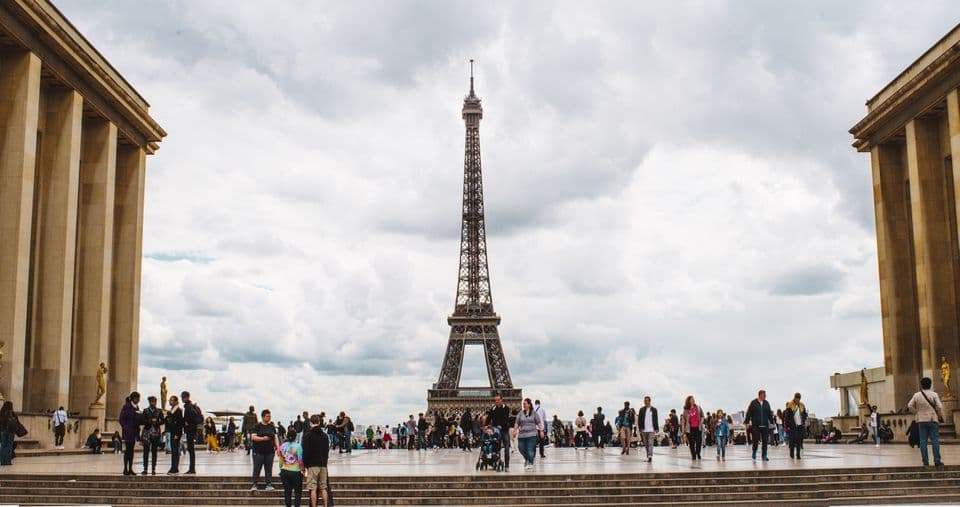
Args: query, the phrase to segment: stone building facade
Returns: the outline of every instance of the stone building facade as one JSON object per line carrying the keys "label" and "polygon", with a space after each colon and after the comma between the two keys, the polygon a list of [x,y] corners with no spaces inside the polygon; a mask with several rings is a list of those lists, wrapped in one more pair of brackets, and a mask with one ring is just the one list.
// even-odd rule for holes
{"label": "stone building facade", "polygon": [[[0,3],[0,342],[0,395],[13,402],[16,411],[40,414],[62,405],[81,416],[116,417],[127,394],[137,385],[141,260],[146,159],[166,134],[149,113],[149,104],[132,87],[48,0],[11,0]],[[108,367],[106,394],[97,404],[99,363]]]}
{"label": "stone building facade", "polygon": [[[876,221],[883,337],[883,404],[894,409],[903,407],[917,388],[921,376],[934,378],[934,388],[946,401],[955,398],[957,389],[956,374],[960,361],[960,232],[958,225],[960,182],[960,126],[960,29],[960,25],[948,33],[867,102],[867,115],[850,130],[855,138],[854,148],[870,154]],[[944,362],[952,373],[944,385],[942,371]],[[956,401],[947,401],[948,408],[956,408]]]}

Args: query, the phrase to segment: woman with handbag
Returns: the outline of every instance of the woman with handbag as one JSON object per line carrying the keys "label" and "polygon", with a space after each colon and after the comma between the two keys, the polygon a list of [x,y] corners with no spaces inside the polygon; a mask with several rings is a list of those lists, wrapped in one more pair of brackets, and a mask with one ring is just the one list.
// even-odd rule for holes
{"label": "woman with handbag", "polygon": [[13,405],[11,401],[5,401],[0,409],[0,465],[12,465],[12,461],[14,453],[14,438],[17,436],[23,437],[28,433],[20,422],[13,410]]}

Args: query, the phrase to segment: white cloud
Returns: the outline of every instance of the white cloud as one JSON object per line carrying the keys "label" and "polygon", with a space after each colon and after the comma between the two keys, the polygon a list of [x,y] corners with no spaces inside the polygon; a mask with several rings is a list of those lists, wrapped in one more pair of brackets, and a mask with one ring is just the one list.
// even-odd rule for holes
{"label": "white cloud", "polygon": [[492,285],[513,380],[564,417],[652,392],[662,408],[677,406],[688,392],[708,406],[737,410],[763,385],[779,400],[800,389],[818,415],[838,410],[826,377],[835,371],[880,364],[882,358],[868,160],[851,149],[847,129],[863,114],[862,102],[952,26],[952,4],[852,3],[813,2],[784,16],[763,2],[648,4],[609,2],[595,4],[434,2],[285,3],[264,16],[258,4],[183,1],[147,5],[125,2],[71,1],[58,6],[152,104],[151,111],[171,135],[148,164],[141,331],[141,386],[152,391],[165,372],[173,391],[188,387],[206,409],[271,406],[282,420],[302,409],[352,410],[361,422],[390,423],[422,409],[443,355],[455,287],[463,142],[460,102],[466,90],[466,59],[477,58],[477,89],[486,111],[481,127]]}

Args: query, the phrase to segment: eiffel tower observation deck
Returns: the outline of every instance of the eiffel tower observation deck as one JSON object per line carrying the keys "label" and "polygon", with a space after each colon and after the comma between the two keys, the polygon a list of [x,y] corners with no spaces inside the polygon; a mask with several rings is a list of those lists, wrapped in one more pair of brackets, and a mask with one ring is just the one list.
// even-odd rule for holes
{"label": "eiffel tower observation deck", "polygon": [[[479,125],[482,114],[481,102],[474,90],[473,63],[471,59],[470,91],[464,100],[462,115],[466,128],[460,257],[456,299],[453,313],[448,319],[450,334],[438,380],[428,392],[428,411],[462,411],[468,409],[475,414],[490,409],[497,394],[502,396],[506,404],[512,408],[519,408],[522,397],[521,390],[513,386],[498,333],[500,318],[494,310],[489,275],[485,227],[481,159],[479,137]],[[489,383],[485,386],[460,386],[463,371],[464,351],[469,346],[482,346]]]}

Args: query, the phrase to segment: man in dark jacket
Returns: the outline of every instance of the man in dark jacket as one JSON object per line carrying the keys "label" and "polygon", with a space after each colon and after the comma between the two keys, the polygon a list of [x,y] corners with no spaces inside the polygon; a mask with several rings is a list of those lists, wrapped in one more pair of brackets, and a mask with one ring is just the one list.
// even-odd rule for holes
{"label": "man in dark jacket", "polygon": [[597,407],[597,411],[594,415],[591,421],[592,425],[592,434],[595,446],[598,450],[604,447],[605,416],[602,412],[602,407]]}
{"label": "man in dark jacket", "polygon": [[182,391],[181,396],[183,404],[183,422],[184,432],[187,442],[187,448],[189,460],[189,465],[186,474],[196,474],[195,467],[195,448],[197,432],[203,421],[202,413],[197,405],[194,404],[191,400],[189,391]]}
{"label": "man in dark jacket", "polygon": [[762,445],[762,457],[763,461],[769,461],[767,456],[769,427],[771,423],[775,423],[775,417],[768,401],[766,401],[766,394],[765,390],[759,390],[757,398],[751,401],[746,412],[744,424],[750,427],[753,438],[752,447],[752,458],[756,461],[757,449],[758,445]]}
{"label": "man in dark jacket", "polygon": [[329,441],[322,428],[320,415],[312,415],[309,419],[309,429],[302,437],[303,456],[302,460],[305,468],[306,487],[310,493],[310,507],[318,507],[318,489],[320,492],[324,507],[328,506],[327,477],[327,467],[329,452]]}
{"label": "man in dark jacket", "polygon": [[500,431],[501,446],[503,450],[504,458],[504,469],[509,471],[510,447],[511,440],[509,432],[511,428],[509,421],[510,415],[510,409],[505,404],[501,395],[497,394],[495,397],[495,405],[490,412],[490,423]]}
{"label": "man in dark jacket", "polygon": [[241,431],[243,437],[243,441],[248,455],[251,454],[252,447],[250,438],[250,434],[258,423],[258,418],[255,412],[255,407],[251,405],[247,413],[245,413],[242,420]]}
{"label": "man in dark jacket", "polygon": [[783,423],[785,428],[789,435],[789,449],[791,458],[801,459],[801,451],[803,444],[804,433],[807,421],[807,412],[803,403],[800,402],[801,397],[801,393],[795,393],[794,398],[786,404],[786,408],[783,414]]}
{"label": "man in dark jacket", "polygon": [[427,432],[429,429],[429,423],[426,419],[423,413],[420,413],[417,424],[417,450],[427,450]]}
{"label": "man in dark jacket", "polygon": [[142,475],[148,474],[148,465],[152,456],[152,464],[150,470],[154,476],[156,473],[156,467],[157,455],[160,444],[162,432],[161,429],[164,417],[163,412],[157,405],[157,399],[154,395],[148,397],[149,406],[143,410],[141,419],[143,424],[142,434],[141,434],[143,449],[143,466]]}
{"label": "man in dark jacket", "polygon": [[656,408],[651,405],[651,396],[644,396],[644,405],[639,409],[637,422],[643,444],[645,448],[648,462],[652,462],[654,438],[659,431],[658,412]]}

